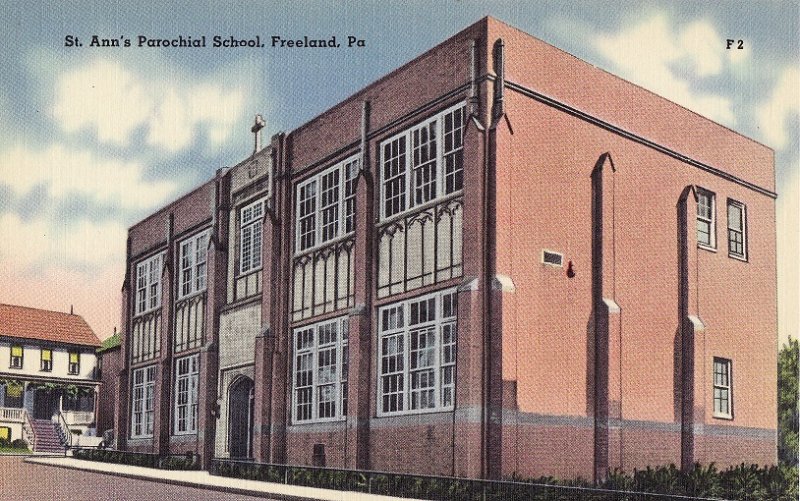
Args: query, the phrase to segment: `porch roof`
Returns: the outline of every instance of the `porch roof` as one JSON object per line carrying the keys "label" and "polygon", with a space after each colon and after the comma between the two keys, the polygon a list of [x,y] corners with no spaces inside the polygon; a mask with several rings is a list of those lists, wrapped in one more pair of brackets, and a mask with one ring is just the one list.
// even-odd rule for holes
{"label": "porch roof", "polygon": [[38,340],[82,346],[99,347],[100,341],[92,330],[82,317],[78,315],[13,305],[0,304],[0,336],[32,340]]}

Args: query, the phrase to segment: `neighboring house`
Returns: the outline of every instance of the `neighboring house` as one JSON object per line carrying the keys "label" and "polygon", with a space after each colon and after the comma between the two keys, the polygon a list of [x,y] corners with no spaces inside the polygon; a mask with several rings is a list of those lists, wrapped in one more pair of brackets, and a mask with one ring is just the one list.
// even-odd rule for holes
{"label": "neighboring house", "polygon": [[12,305],[0,304],[0,436],[7,436],[11,439],[25,438],[32,446],[32,437],[42,428],[42,434],[52,435],[53,424],[76,435],[93,435],[95,419],[94,411],[95,397],[99,384],[95,377],[96,359],[95,350],[101,343],[81,316],[70,313],[64,313]]}
{"label": "neighboring house", "polygon": [[280,463],[493,478],[512,476],[603,477],[609,469],[676,463],[774,463],[776,459],[776,330],[775,195],[773,153],[766,147],[489,17],[483,19],[291,132],[274,135],[271,145],[230,169],[129,229],[123,304],[125,360],[117,419],[120,445],[130,450],[199,453],[206,467],[213,455]]}
{"label": "neighboring house", "polygon": [[114,429],[115,423],[114,417],[116,412],[115,408],[119,399],[118,393],[120,373],[123,367],[121,344],[121,336],[115,331],[114,334],[103,341],[97,351],[97,368],[96,375],[101,384],[96,404],[96,424],[97,436],[103,436],[104,432]]}

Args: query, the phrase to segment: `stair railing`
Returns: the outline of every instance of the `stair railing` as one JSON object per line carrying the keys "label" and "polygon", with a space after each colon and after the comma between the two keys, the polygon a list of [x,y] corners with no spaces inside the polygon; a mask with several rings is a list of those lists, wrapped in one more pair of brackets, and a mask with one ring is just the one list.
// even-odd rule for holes
{"label": "stair railing", "polygon": [[36,436],[35,429],[32,424],[30,420],[30,416],[27,411],[28,410],[22,409],[22,430],[23,438],[30,446],[32,451],[36,451]]}
{"label": "stair railing", "polygon": [[65,454],[72,446],[72,434],[68,427],[67,423],[62,412],[59,410],[53,420],[55,425],[62,445],[65,449]]}

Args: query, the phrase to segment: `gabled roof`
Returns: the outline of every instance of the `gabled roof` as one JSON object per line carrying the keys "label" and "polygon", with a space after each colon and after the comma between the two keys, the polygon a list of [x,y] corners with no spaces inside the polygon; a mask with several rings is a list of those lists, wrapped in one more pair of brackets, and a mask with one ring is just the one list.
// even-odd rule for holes
{"label": "gabled roof", "polygon": [[101,342],[101,346],[97,351],[98,353],[106,351],[111,349],[121,347],[121,339],[119,333],[114,333],[113,335],[107,338]]}
{"label": "gabled roof", "polygon": [[0,336],[17,338],[96,347],[100,346],[100,341],[82,317],[78,315],[13,305],[0,304]]}

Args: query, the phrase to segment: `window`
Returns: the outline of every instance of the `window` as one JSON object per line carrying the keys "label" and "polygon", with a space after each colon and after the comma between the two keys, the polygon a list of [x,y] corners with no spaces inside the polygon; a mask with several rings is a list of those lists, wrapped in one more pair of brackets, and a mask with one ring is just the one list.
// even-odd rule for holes
{"label": "window", "polygon": [[131,438],[144,437],[152,437],[153,433],[154,399],[154,388],[156,369],[156,365],[133,370],[132,414]]}
{"label": "window", "polygon": [[463,133],[465,125],[465,107],[460,104],[382,143],[381,149],[382,182],[381,186],[382,200],[381,209],[383,218],[387,218],[404,211],[461,190],[463,186]]}
{"label": "window", "polygon": [[697,205],[697,237],[698,245],[709,248],[716,248],[715,235],[715,198],[714,194],[702,189],[698,189],[697,194],[698,198]]}
{"label": "window", "polygon": [[94,410],[94,392],[82,392],[80,394],[73,396],[64,395],[62,402],[62,410],[69,411],[86,412],[90,412]]}
{"label": "window", "polygon": [[199,364],[199,355],[193,355],[177,360],[177,366],[175,384],[176,391],[175,396],[175,415],[174,428],[175,434],[188,434],[197,432],[198,411],[198,386]]}
{"label": "window", "polygon": [[23,408],[24,390],[24,384],[19,382],[11,381],[6,380],[5,384],[4,407],[11,408]]}
{"label": "window", "polygon": [[728,213],[728,242],[729,256],[741,259],[746,259],[747,244],[746,225],[746,209],[745,205],[739,202],[729,199],[727,207]]}
{"label": "window", "polygon": [[23,347],[20,345],[12,345],[10,352],[10,368],[18,369],[22,369],[23,365]]}
{"label": "window", "polygon": [[68,373],[72,375],[77,375],[80,371],[80,354],[77,352],[68,352]]}
{"label": "window", "polygon": [[240,253],[239,268],[240,274],[245,274],[261,268],[262,262],[262,221],[264,214],[264,200],[259,200],[240,209]]}
{"label": "window", "polygon": [[346,317],[318,323],[310,326],[294,329],[294,366],[293,373],[294,423],[343,419],[347,412],[347,385],[349,361],[348,348],[348,322]]}
{"label": "window", "polygon": [[457,295],[454,289],[428,295],[381,308],[379,315],[379,398],[378,415],[432,411],[452,410],[454,402],[456,342]]}
{"label": "window", "polygon": [[41,348],[41,355],[40,370],[48,372],[52,370],[52,349],[47,349]]}
{"label": "window", "polygon": [[162,269],[162,254],[158,254],[139,263],[136,267],[136,295],[135,314],[140,314],[158,308],[161,302],[161,288],[160,284]]}
{"label": "window", "polygon": [[713,414],[715,417],[732,418],[732,395],[731,372],[731,360],[720,358],[714,358],[713,363],[713,381],[714,405]]}
{"label": "window", "polygon": [[298,185],[297,192],[296,231],[296,247],[298,252],[315,247],[353,232],[355,228],[355,196],[356,184],[359,168],[359,160],[357,156],[353,156],[317,174]]}
{"label": "window", "polygon": [[184,297],[191,294],[205,290],[206,286],[206,264],[208,240],[208,232],[204,231],[181,242],[180,249],[181,282],[180,297]]}
{"label": "window", "polygon": [[546,250],[542,250],[542,263],[545,264],[554,266],[563,267],[563,255],[559,253]]}

